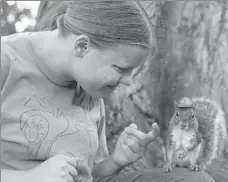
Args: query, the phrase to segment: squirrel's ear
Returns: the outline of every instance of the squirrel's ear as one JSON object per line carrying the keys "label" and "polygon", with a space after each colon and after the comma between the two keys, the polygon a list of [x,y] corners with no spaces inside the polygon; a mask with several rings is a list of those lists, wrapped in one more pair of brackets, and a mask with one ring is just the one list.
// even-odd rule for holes
{"label": "squirrel's ear", "polygon": [[174,106],[175,112],[177,109],[177,107],[178,103],[175,99],[174,102]]}
{"label": "squirrel's ear", "polygon": [[194,110],[192,112],[192,116],[191,117],[193,121],[197,118],[196,117]]}
{"label": "squirrel's ear", "polygon": [[195,109],[196,103],[194,101],[192,104],[192,109]]}

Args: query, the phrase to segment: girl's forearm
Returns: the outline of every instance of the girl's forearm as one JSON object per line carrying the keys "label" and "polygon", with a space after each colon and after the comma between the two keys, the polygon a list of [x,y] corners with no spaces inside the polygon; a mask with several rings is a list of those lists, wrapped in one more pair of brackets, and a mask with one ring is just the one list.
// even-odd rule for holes
{"label": "girl's forearm", "polygon": [[94,178],[104,177],[113,175],[121,171],[124,167],[124,166],[122,167],[118,166],[113,160],[112,156],[107,157],[105,160],[104,160],[94,166],[93,170],[92,175]]}

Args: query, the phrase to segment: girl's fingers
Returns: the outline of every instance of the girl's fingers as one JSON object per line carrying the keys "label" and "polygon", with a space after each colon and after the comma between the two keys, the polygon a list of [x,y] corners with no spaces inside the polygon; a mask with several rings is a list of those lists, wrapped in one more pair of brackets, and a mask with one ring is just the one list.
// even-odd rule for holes
{"label": "girl's fingers", "polygon": [[88,166],[84,165],[85,164],[78,163],[77,170],[80,175],[81,176],[88,177],[90,174]]}
{"label": "girl's fingers", "polygon": [[126,145],[131,149],[133,153],[139,153],[141,148],[139,144],[139,140],[133,137],[126,139],[124,143]]}
{"label": "girl's fingers", "polygon": [[137,125],[133,123],[131,123],[128,127],[133,129],[137,129]]}
{"label": "girl's fingers", "polygon": [[69,173],[72,177],[73,178],[77,177],[78,175],[77,169],[74,167],[70,165],[69,164],[68,171]]}
{"label": "girl's fingers", "polygon": [[68,157],[67,160],[68,164],[75,168],[77,172],[78,173],[82,176],[89,176],[89,168],[85,165],[82,163],[78,162],[78,158],[76,157],[70,157],[66,156]]}
{"label": "girl's fingers", "polygon": [[68,175],[67,180],[66,178],[67,182],[75,182],[74,177],[73,177],[70,175]]}
{"label": "girl's fingers", "polygon": [[128,126],[125,130],[125,133],[130,136],[132,136],[140,140],[143,140],[145,138],[146,134],[138,130],[137,131],[137,127],[134,127],[137,125],[133,126],[135,125],[131,126],[132,125]]}
{"label": "girl's fingers", "polygon": [[137,131],[137,126],[134,124],[132,124],[125,129],[125,133],[138,139],[139,141],[139,145],[140,143],[141,147],[147,147],[147,146],[150,142],[154,141],[159,134],[160,132],[160,130],[157,124],[158,123],[153,123],[152,126],[152,131],[147,134],[144,133],[138,130]]}
{"label": "girl's fingers", "polygon": [[132,146],[130,146],[124,143],[122,146],[122,148],[126,156],[130,156],[129,157],[137,159],[138,157],[138,153],[135,152]]}
{"label": "girl's fingers", "polygon": [[132,136],[128,138],[124,141],[124,144],[130,148],[133,154],[140,156],[142,156],[144,153],[146,148],[145,147],[141,147],[143,146],[139,143],[142,142],[138,139]]}
{"label": "girl's fingers", "polygon": [[160,130],[157,124],[158,123],[153,123],[152,127],[152,131],[151,131],[147,134],[146,135],[145,139],[141,142],[144,147],[145,145],[145,148],[148,144],[156,139],[160,132]]}
{"label": "girl's fingers", "polygon": [[77,168],[78,164],[78,158],[74,157],[65,156],[67,157],[67,163],[72,166],[72,167]]}

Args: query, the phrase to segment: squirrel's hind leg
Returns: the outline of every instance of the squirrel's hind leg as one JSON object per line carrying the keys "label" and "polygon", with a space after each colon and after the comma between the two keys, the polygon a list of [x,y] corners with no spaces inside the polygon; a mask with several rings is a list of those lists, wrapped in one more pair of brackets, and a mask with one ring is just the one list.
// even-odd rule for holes
{"label": "squirrel's hind leg", "polygon": [[157,168],[163,168],[166,160],[166,154],[165,145],[162,146],[163,157],[164,161],[163,159],[163,163],[161,162],[157,164]]}
{"label": "squirrel's hind leg", "polygon": [[200,143],[194,150],[190,152],[189,156],[189,160],[190,164],[189,167],[190,171],[201,171],[202,169],[202,158],[201,153],[202,147]]}

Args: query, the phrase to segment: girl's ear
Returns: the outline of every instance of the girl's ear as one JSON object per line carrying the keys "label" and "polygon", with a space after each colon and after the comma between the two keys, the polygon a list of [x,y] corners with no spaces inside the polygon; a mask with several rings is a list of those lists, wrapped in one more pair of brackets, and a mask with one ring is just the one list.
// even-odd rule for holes
{"label": "girl's ear", "polygon": [[88,36],[84,35],[81,35],[77,37],[76,40],[74,48],[74,52],[75,56],[79,57],[83,57],[87,52],[90,45],[90,41],[91,42]]}

